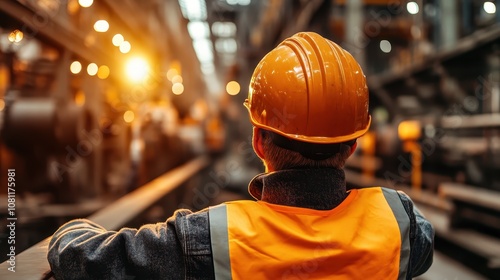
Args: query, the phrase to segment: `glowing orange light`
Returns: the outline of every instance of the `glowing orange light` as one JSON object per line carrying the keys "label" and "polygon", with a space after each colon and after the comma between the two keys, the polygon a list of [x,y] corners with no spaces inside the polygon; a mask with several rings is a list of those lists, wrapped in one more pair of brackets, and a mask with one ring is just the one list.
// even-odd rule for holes
{"label": "glowing orange light", "polygon": [[399,124],[398,129],[398,134],[400,139],[404,141],[407,140],[417,140],[421,135],[421,129],[420,122],[413,120],[406,120],[408,121],[403,121]]}
{"label": "glowing orange light", "polygon": [[174,68],[170,68],[167,72],[167,79],[170,81],[172,81],[173,77],[177,76],[178,74],[179,76],[178,70]]}
{"label": "glowing orange light", "polygon": [[97,75],[100,79],[104,79],[108,78],[109,74],[110,74],[110,70],[108,66],[104,65],[101,65],[98,70]]}
{"label": "glowing orange light", "polygon": [[125,68],[125,72],[129,80],[133,82],[142,82],[147,78],[149,71],[150,73],[150,68],[149,64],[146,59],[145,59],[141,57],[134,57],[127,61]]}
{"label": "glowing orange light", "polygon": [[75,95],[74,98],[75,104],[80,105],[78,106],[83,106],[85,103],[85,95],[83,91],[79,90]]}
{"label": "glowing orange light", "polygon": [[183,84],[179,83],[174,83],[172,87],[172,91],[175,95],[179,95],[183,93],[184,89],[184,88]]}
{"label": "glowing orange light", "polygon": [[123,114],[123,118],[125,122],[130,123],[135,119],[135,115],[133,111],[128,110]]}
{"label": "glowing orange light", "polygon": [[16,43],[20,42],[23,38],[24,36],[23,32],[17,29],[13,31],[8,35],[8,40],[12,43]]}
{"label": "glowing orange light", "polygon": [[235,81],[230,81],[226,86],[226,90],[229,95],[237,95],[240,91],[241,88],[240,87],[239,83]]}

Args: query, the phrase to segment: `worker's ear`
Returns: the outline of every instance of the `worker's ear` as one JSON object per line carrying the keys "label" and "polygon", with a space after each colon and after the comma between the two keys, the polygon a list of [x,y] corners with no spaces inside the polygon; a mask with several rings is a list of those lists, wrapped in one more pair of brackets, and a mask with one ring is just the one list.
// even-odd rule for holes
{"label": "worker's ear", "polygon": [[352,155],[356,149],[357,147],[357,140],[350,148],[350,154],[348,155]]}
{"label": "worker's ear", "polygon": [[264,156],[263,147],[262,140],[263,142],[262,136],[260,130],[261,129],[257,127],[253,127],[253,135],[252,142],[253,148],[258,157],[264,160]]}

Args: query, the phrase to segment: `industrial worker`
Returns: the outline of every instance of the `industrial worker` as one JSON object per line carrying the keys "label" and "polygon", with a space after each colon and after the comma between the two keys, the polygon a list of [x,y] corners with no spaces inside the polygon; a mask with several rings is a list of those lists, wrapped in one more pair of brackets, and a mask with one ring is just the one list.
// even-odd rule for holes
{"label": "industrial worker", "polygon": [[258,175],[249,183],[249,192],[257,200],[227,202],[193,214],[190,210],[179,210],[165,222],[143,226],[138,229],[125,228],[118,231],[109,231],[90,221],[83,219],[67,222],[53,236],[49,244],[48,260],[57,279],[127,279],[130,275],[142,279],[406,279],[410,279],[425,272],[432,263],[434,234],[432,226],[418,211],[408,196],[395,190],[379,187],[347,190],[343,168],[344,163],[356,148],[356,140],[369,129],[371,118],[368,111],[368,90],[362,69],[349,53],[330,40],[311,32],[303,32],[286,39],[262,59],[253,72],[246,104],[253,127],[253,145],[255,153],[261,158],[266,168],[266,173]]}

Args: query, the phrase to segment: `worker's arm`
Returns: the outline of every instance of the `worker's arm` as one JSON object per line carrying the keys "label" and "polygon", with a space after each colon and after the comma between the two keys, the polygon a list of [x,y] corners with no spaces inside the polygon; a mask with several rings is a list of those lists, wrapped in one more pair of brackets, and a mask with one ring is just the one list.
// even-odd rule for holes
{"label": "worker's arm", "polygon": [[410,226],[410,240],[411,248],[409,270],[411,273],[411,277],[416,277],[426,272],[432,264],[433,260],[434,242],[434,230],[431,224],[420,212],[416,207],[408,196],[402,192],[398,192],[404,207],[410,218],[411,225]]}
{"label": "worker's arm", "polygon": [[[191,250],[189,244],[189,239],[197,233],[196,226],[190,232],[186,232],[190,211],[184,210],[175,212],[173,217],[162,223],[146,225],[138,229],[125,228],[118,231],[107,231],[102,227],[88,220],[82,219],[71,221],[60,227],[51,238],[49,246],[48,258],[51,268],[57,279],[126,279],[130,276],[138,276],[142,279],[184,279],[186,266],[186,255],[182,252]],[[198,228],[204,228],[207,221],[204,218],[194,222],[200,224]],[[209,240],[209,238],[200,238],[198,245],[203,245],[203,239]]]}

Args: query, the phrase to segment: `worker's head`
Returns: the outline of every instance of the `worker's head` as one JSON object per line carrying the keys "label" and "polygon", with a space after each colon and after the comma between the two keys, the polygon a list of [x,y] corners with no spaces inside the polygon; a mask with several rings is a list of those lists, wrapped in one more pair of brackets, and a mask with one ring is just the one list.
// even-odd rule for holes
{"label": "worker's head", "polygon": [[262,59],[255,69],[250,83],[249,94],[245,104],[249,112],[251,121],[254,126],[254,148],[256,152],[272,170],[300,167],[334,167],[341,168],[349,155],[354,151],[356,139],[364,134],[370,126],[371,118],[368,112],[369,99],[365,76],[360,66],[350,54],[333,42],[315,33],[303,32],[286,39]]}

